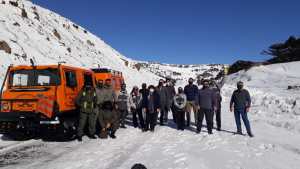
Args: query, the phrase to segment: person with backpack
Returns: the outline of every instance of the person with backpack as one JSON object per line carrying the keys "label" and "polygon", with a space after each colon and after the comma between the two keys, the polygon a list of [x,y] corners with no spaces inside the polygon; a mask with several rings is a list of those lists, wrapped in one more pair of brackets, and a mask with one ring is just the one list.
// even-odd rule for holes
{"label": "person with backpack", "polygon": [[198,97],[199,112],[198,116],[197,133],[200,133],[201,131],[203,119],[205,116],[207,126],[208,134],[212,134],[213,124],[213,118],[214,110],[216,110],[216,101],[215,94],[213,90],[209,88],[209,81],[207,80],[203,80],[203,87],[198,93]]}
{"label": "person with backpack", "polygon": [[78,141],[82,141],[82,137],[84,134],[84,129],[86,125],[87,122],[88,124],[88,128],[89,134],[88,136],[93,139],[96,139],[95,135],[96,119],[96,113],[95,109],[97,101],[97,98],[95,88],[91,85],[93,84],[86,84],[79,93],[75,100],[76,105],[79,106],[80,110],[79,119],[79,123],[77,133],[77,137]]}
{"label": "person with backpack", "polygon": [[178,93],[174,96],[173,103],[173,109],[176,119],[177,129],[180,130],[184,130],[185,126],[185,110],[187,99],[186,95],[185,95],[182,87],[179,87],[178,89]]}
{"label": "person with backpack", "polygon": [[121,84],[121,90],[118,96],[117,101],[117,107],[116,105],[119,114],[120,126],[122,128],[126,128],[125,124],[125,120],[128,113],[129,112],[130,112],[129,95],[127,92],[126,88],[126,84],[122,83],[124,84]]}
{"label": "person with backpack", "polygon": [[194,82],[193,78],[189,78],[188,83],[189,84],[184,87],[184,92],[187,97],[186,114],[187,119],[187,123],[186,126],[189,127],[190,125],[190,115],[193,108],[195,120],[195,124],[197,127],[198,113],[197,99],[198,93],[198,87],[192,83]]}
{"label": "person with backpack", "polygon": [[[139,92],[139,88],[136,86],[134,86],[130,94],[129,100],[130,106],[130,107],[132,114],[133,125],[136,129],[139,125],[142,130],[143,128],[144,130],[144,121],[142,113],[142,102],[143,98],[141,93]],[[139,120],[139,124],[138,123]]]}
{"label": "person with backpack", "polygon": [[237,90],[234,91],[231,98],[230,105],[230,110],[231,112],[234,111],[234,115],[237,129],[237,134],[241,134],[242,136],[241,119],[240,119],[242,116],[242,119],[246,128],[248,136],[250,137],[254,137],[251,130],[250,123],[248,119],[248,113],[250,109],[251,105],[251,98],[249,93],[248,90],[244,89],[244,83],[241,81],[240,80],[237,84]]}
{"label": "person with backpack", "polygon": [[149,86],[149,95],[147,96],[148,98],[147,108],[146,115],[146,132],[149,128],[151,132],[154,132],[155,127],[158,114],[161,110],[160,111],[161,104],[160,100],[160,96],[157,91],[153,85]]}

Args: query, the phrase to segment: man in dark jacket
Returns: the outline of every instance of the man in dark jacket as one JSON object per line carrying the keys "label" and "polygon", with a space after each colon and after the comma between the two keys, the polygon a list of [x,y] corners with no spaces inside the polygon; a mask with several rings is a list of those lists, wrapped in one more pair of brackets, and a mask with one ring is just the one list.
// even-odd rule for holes
{"label": "man in dark jacket", "polygon": [[216,108],[215,103],[215,96],[213,90],[209,88],[209,82],[208,80],[204,80],[203,83],[203,87],[200,91],[199,89],[198,100],[198,104],[200,108],[199,112],[198,117],[197,134],[198,133],[202,132],[201,131],[204,115],[206,120],[208,132],[210,134],[212,134],[213,122],[213,112]]}
{"label": "man in dark jacket", "polygon": [[150,126],[150,130],[150,131],[154,132],[155,127],[157,118],[158,112],[160,112],[160,97],[156,89],[155,91],[155,87],[151,85],[150,87],[149,85],[149,95],[147,96],[148,98],[148,111],[146,113],[146,130],[148,130]]}
{"label": "man in dark jacket", "polygon": [[96,117],[96,112],[94,111],[96,106],[97,99],[96,94],[96,92],[94,88],[91,84],[86,84],[80,92],[77,97],[75,101],[76,105],[80,107],[79,126],[78,125],[77,137],[78,141],[82,141],[82,137],[84,133],[84,129],[86,125],[86,124],[88,120],[89,130],[89,137],[93,139],[96,139],[95,135]]}
{"label": "man in dark jacket", "polygon": [[157,85],[156,91],[160,98],[160,125],[164,125],[164,119],[165,115],[168,110],[168,104],[169,102],[167,94],[167,89],[165,85],[164,87],[164,81],[165,80],[161,79],[159,81],[158,87]]}
{"label": "man in dark jacket", "polygon": [[215,94],[216,98],[216,108],[215,113],[216,117],[217,129],[219,132],[221,129],[221,106],[222,98],[220,88],[216,82],[212,81],[210,85],[211,85],[211,87]]}
{"label": "man in dark jacket", "polygon": [[[171,109],[171,107],[173,103],[173,99],[176,93],[174,85],[172,82],[170,77],[169,76],[166,80],[167,97],[168,102],[167,103],[167,109],[165,113],[164,120],[166,123],[168,120],[168,113]],[[176,123],[176,119],[175,114],[172,110],[172,114],[174,123]]]}
{"label": "man in dark jacket", "polygon": [[197,126],[198,113],[197,102],[196,102],[198,94],[198,87],[192,83],[194,82],[193,78],[189,78],[188,82],[189,84],[184,87],[184,92],[187,98],[186,112],[187,120],[187,127],[191,126],[190,125],[190,115],[193,108],[195,120],[195,125]]}
{"label": "man in dark jacket", "polygon": [[230,109],[231,113],[234,109],[235,123],[236,121],[237,130],[237,134],[242,134],[241,122],[240,117],[242,117],[242,119],[246,128],[247,132],[250,137],[253,137],[253,135],[251,131],[250,123],[248,119],[247,113],[249,112],[251,104],[251,98],[249,92],[245,89],[243,89],[244,84],[242,83],[244,82],[239,81],[237,84],[237,90],[234,91],[231,98],[230,105]]}

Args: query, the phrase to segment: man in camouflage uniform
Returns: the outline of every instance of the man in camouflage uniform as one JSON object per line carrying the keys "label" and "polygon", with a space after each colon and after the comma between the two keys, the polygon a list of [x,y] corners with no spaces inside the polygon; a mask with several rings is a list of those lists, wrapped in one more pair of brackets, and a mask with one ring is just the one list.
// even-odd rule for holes
{"label": "man in camouflage uniform", "polygon": [[79,124],[77,134],[78,141],[82,141],[82,137],[84,134],[84,129],[86,125],[86,124],[88,120],[89,127],[88,125],[89,133],[89,137],[93,139],[95,139],[95,132],[96,116],[96,112],[94,111],[96,104],[97,100],[95,88],[90,84],[86,84],[88,85],[85,85],[78,95],[76,99],[76,105],[80,107]]}
{"label": "man in camouflage uniform", "polygon": [[98,88],[96,89],[98,112],[98,119],[101,129],[100,138],[107,138],[108,134],[112,138],[116,138],[115,133],[119,126],[119,121],[117,112],[115,110],[116,95],[114,91],[111,86],[111,80],[107,79],[103,88]]}

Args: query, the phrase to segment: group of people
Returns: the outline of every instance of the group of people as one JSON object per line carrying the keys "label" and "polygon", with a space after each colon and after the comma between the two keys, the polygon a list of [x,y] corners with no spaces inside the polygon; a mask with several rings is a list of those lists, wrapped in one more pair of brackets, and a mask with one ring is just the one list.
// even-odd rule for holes
{"label": "group of people", "polygon": [[[87,84],[78,95],[76,99],[76,103],[80,108],[80,116],[77,137],[80,142],[84,133],[84,128],[88,122],[88,136],[94,140],[97,134],[100,138],[108,138],[106,137],[116,138],[115,133],[119,127],[126,128],[125,123],[125,119],[129,112],[132,114],[132,123],[135,128],[139,128],[144,132],[150,131],[154,132],[156,124],[165,125],[168,123],[168,113],[172,111],[173,121],[176,125],[178,130],[183,130],[191,125],[191,113],[194,113],[195,123],[197,133],[201,132],[204,117],[205,117],[208,133],[212,135],[214,116],[215,116],[217,125],[216,130],[221,131],[221,105],[222,99],[219,86],[211,80],[203,80],[201,89],[200,90],[191,77],[188,81],[188,84],[184,88],[180,87],[176,91],[171,79],[167,78],[166,80],[160,79],[157,86],[152,85],[142,84],[141,89],[135,85],[130,93],[127,92],[126,85],[122,83],[120,92],[117,95],[112,88],[110,78],[105,81],[99,81],[96,88],[93,88],[91,84]],[[237,82],[237,89],[233,92],[230,103],[230,111],[234,111],[234,115],[237,128],[237,134],[242,134],[241,123],[241,116],[249,136],[253,137],[247,115],[250,109],[251,103],[251,99],[248,91],[243,88],[243,82]],[[96,123],[98,122],[100,129],[96,135]]]}

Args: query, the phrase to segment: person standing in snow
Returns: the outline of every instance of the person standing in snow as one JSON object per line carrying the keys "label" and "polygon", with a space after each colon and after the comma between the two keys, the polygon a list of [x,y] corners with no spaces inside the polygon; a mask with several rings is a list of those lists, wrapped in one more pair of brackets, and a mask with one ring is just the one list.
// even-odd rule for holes
{"label": "person standing in snow", "polygon": [[197,133],[200,133],[201,131],[204,115],[206,120],[208,132],[210,134],[212,134],[213,122],[213,114],[214,110],[216,110],[215,102],[216,100],[215,95],[213,90],[209,88],[209,81],[207,80],[203,80],[203,87],[200,91],[199,89],[198,98],[198,103],[200,110],[199,108],[198,120],[197,129]]}
{"label": "person standing in snow", "polygon": [[[142,96],[141,107],[141,111],[143,112],[141,112],[143,119],[144,123],[146,122],[146,116],[148,109],[148,103],[149,89],[147,88],[147,84],[145,83],[142,84],[142,89],[140,89],[140,93]],[[142,130],[143,132],[146,131],[146,126],[144,125],[144,128]]]}
{"label": "person standing in snow", "polygon": [[197,101],[198,91],[198,87],[192,83],[194,82],[193,78],[189,78],[188,82],[189,84],[184,87],[184,92],[187,97],[186,114],[187,119],[187,123],[186,126],[189,127],[190,125],[190,115],[193,108],[195,120],[195,124],[197,127],[198,111]]}
{"label": "person standing in snow", "polygon": [[125,124],[125,120],[128,113],[129,111],[130,113],[129,93],[128,95],[126,88],[126,84],[122,83],[124,84],[121,84],[121,90],[117,98],[117,105],[116,107],[118,111],[119,115],[120,125],[121,128],[126,128]]}
{"label": "person standing in snow", "polygon": [[86,125],[86,124],[88,120],[89,136],[90,138],[95,139],[95,132],[96,120],[97,114],[95,110],[97,100],[95,88],[91,85],[93,84],[86,84],[79,93],[75,101],[76,105],[80,107],[79,124],[77,133],[77,137],[78,141],[82,141],[82,137],[84,133],[84,129]]}
{"label": "person standing in snow", "polygon": [[[133,125],[135,128],[139,126],[138,124],[138,120],[139,118],[139,121],[141,129],[144,129],[144,121],[142,113],[142,102],[143,98],[141,93],[139,92],[139,88],[136,86],[134,86],[130,94],[129,102],[130,104],[130,108],[132,113],[133,119]],[[138,115],[138,118],[137,117]]]}
{"label": "person standing in snow", "polygon": [[244,83],[241,81],[240,80],[237,84],[237,90],[234,91],[231,98],[230,105],[230,110],[231,112],[234,111],[234,115],[237,128],[237,134],[242,134],[241,122],[240,117],[242,117],[242,119],[246,128],[247,132],[250,137],[253,137],[253,135],[251,131],[250,122],[249,122],[247,113],[249,112],[251,105],[251,98],[249,93],[246,89],[242,88],[244,87]]}
{"label": "person standing in snow", "polygon": [[153,85],[149,86],[149,95],[147,96],[148,98],[147,109],[148,109],[146,113],[146,130],[148,130],[150,126],[150,130],[150,131],[154,132],[155,127],[158,114],[160,111],[161,104],[160,99],[160,97],[157,91]]}
{"label": "person standing in snow", "polygon": [[114,91],[111,86],[111,81],[112,80],[108,79],[104,81],[106,82],[102,88],[96,88],[97,100],[98,119],[101,129],[101,131],[99,137],[102,138],[107,138],[108,133],[109,134],[111,138],[116,138],[115,133],[117,130],[119,126],[119,121],[118,116],[116,110],[115,112],[116,95]]}
{"label": "person standing in snow", "polygon": [[165,85],[164,87],[164,81],[165,80],[161,79],[160,78],[159,83],[156,89],[158,96],[159,94],[160,100],[160,125],[164,125],[164,121],[165,115],[168,110],[168,102],[169,102],[168,98],[167,89]]}
{"label": "person standing in snow", "polygon": [[216,98],[216,108],[215,112],[217,127],[217,131],[221,131],[221,106],[222,98],[220,88],[213,80],[210,85],[211,85],[211,89],[214,91]]}
{"label": "person standing in snow", "polygon": [[173,110],[175,115],[176,113],[176,119],[177,129],[180,130],[184,130],[185,126],[185,112],[187,99],[182,87],[179,87],[178,90],[178,94],[175,95],[173,99]]}
{"label": "person standing in snow", "polygon": [[[165,114],[164,119],[165,122],[169,121],[168,120],[168,112],[171,111],[171,107],[173,103],[173,99],[176,93],[174,85],[172,82],[170,77],[168,77],[166,78],[166,82],[167,98],[167,105]],[[176,117],[174,112],[172,110],[172,114],[174,123],[176,123]]]}

